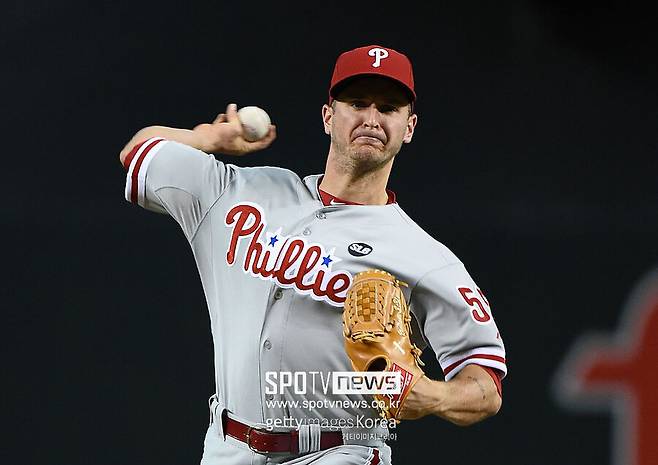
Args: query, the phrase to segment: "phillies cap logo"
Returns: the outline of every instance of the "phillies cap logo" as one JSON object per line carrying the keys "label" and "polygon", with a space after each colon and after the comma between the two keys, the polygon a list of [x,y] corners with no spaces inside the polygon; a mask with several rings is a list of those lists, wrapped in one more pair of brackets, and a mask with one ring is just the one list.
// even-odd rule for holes
{"label": "phillies cap logo", "polygon": [[376,47],[377,48],[373,48],[368,51],[368,55],[372,57],[375,57],[375,60],[371,66],[376,68],[381,66],[381,61],[389,56],[389,54],[387,50],[382,48]]}

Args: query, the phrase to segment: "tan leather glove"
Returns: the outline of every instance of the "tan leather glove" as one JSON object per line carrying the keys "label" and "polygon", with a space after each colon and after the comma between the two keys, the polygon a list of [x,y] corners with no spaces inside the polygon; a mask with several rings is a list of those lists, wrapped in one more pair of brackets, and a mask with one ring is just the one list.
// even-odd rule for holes
{"label": "tan leather glove", "polygon": [[400,394],[390,395],[375,395],[382,418],[399,420],[399,416],[406,397],[416,383],[425,373],[420,367],[425,364],[420,360],[421,350],[411,340],[410,313],[400,286],[407,286],[388,272],[372,269],[357,274],[344,302],[343,323],[346,350],[355,371],[397,371],[401,373],[402,389]]}

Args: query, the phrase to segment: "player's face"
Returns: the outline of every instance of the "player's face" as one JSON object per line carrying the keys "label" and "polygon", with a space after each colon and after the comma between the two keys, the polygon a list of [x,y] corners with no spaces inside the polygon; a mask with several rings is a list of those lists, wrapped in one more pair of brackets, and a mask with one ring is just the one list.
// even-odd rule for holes
{"label": "player's face", "polygon": [[323,106],[323,116],[325,127],[325,132],[331,136],[332,150],[339,156],[344,156],[361,165],[375,168],[390,161],[400,150],[402,143],[409,143],[412,138],[417,119],[416,114],[410,114],[409,100],[399,85],[388,79],[376,77],[363,77],[355,80],[339,93],[333,106]]}

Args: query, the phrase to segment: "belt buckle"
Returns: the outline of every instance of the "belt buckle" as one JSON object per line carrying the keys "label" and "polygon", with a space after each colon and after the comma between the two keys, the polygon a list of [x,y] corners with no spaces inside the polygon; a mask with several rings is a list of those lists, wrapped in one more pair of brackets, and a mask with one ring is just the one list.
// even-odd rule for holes
{"label": "belt buckle", "polygon": [[261,431],[253,427],[249,426],[247,430],[246,436],[247,444],[250,450],[257,453],[262,454],[266,454],[270,453],[270,451],[261,449],[257,449],[256,447],[252,446],[251,439],[251,435],[252,431]]}

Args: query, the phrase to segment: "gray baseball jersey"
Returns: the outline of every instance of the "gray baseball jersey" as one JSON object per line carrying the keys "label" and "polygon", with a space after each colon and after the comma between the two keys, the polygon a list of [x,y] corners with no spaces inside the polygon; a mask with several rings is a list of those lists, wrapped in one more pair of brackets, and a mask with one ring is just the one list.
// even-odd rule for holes
{"label": "gray baseball jersey", "polygon": [[[322,421],[323,426],[340,426],[347,418],[376,418],[377,412],[359,396],[334,394],[325,388],[329,373],[351,370],[342,335],[342,305],[355,273],[371,268],[386,270],[409,285],[404,291],[425,342],[434,350],[447,381],[472,362],[506,373],[505,351],[488,302],[459,259],[446,247],[431,237],[407,216],[397,203],[385,205],[323,205],[318,191],[319,174],[300,179],[293,171],[275,167],[243,168],[216,160],[214,156],[176,142],[155,138],[144,142],[124,161],[127,169],[126,199],[152,211],[169,214],[178,222],[191,246],[197,264],[209,310],[213,337],[216,387],[215,404],[249,424],[292,428],[311,418]],[[293,373],[294,383],[286,385],[281,373]]]}

